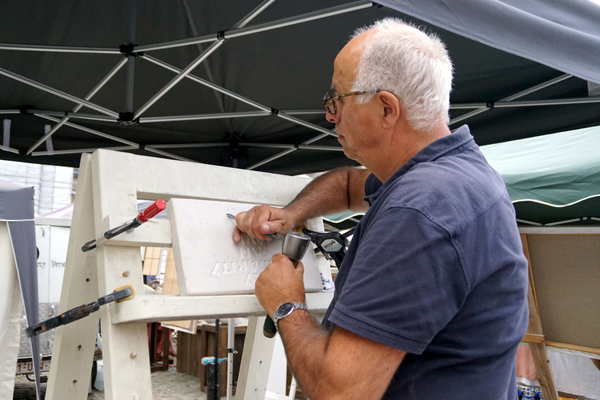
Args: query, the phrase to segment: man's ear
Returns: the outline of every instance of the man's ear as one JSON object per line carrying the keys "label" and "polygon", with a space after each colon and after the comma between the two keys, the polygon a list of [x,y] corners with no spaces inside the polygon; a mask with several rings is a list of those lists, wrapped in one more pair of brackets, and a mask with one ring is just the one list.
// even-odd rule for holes
{"label": "man's ear", "polygon": [[381,91],[376,95],[381,107],[382,111],[381,115],[383,119],[383,123],[388,127],[393,127],[396,123],[396,121],[400,118],[403,111],[400,102],[396,96],[390,92],[385,91]]}

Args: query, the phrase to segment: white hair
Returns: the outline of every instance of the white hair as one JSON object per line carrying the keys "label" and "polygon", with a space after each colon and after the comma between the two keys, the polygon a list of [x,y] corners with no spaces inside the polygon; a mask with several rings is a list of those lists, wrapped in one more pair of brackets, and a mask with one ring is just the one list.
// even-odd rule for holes
{"label": "white hair", "polygon": [[449,110],[453,68],[451,61],[443,43],[436,35],[424,33],[416,27],[396,18],[386,18],[366,27],[357,29],[353,37],[372,29],[374,33],[365,43],[351,91],[364,91],[371,92],[357,97],[357,102],[365,103],[371,100],[377,90],[384,90],[395,94],[402,104],[406,112],[406,118],[411,127],[419,131],[433,130],[440,123],[449,124]]}

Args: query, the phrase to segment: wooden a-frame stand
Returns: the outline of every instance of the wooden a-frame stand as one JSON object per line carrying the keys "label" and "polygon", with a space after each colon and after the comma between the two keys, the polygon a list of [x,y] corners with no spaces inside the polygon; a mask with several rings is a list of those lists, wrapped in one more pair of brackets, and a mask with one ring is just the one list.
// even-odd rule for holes
{"label": "wooden a-frame stand", "polygon": [[[262,330],[264,311],[253,295],[195,296],[158,296],[144,295],[140,246],[168,247],[172,244],[169,220],[153,220],[132,231],[114,238],[86,253],[81,251],[82,245],[91,239],[101,237],[104,232],[132,219],[137,213],[137,199],[152,200],[179,197],[268,204],[278,206],[286,205],[309,182],[308,178],[292,177],[146,157],[103,150],[82,156],[60,305],[61,311],[94,301],[100,297],[128,285],[133,287],[135,295],[132,299],[103,306],[100,311],[73,323],[57,328],[50,374],[46,395],[47,400],[82,400],[87,399],[98,321],[101,317],[106,400],[152,399],[147,331],[146,322],[192,319],[250,317],[237,389],[236,399],[264,399],[274,341],[263,337]],[[312,312],[323,313],[331,300],[331,293],[308,293],[307,304]]]}

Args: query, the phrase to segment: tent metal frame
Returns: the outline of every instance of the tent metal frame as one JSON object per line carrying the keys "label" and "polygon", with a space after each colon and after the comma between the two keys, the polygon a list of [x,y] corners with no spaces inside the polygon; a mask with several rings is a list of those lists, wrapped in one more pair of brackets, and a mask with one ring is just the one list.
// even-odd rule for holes
{"label": "tent metal frame", "polygon": [[[265,0],[230,29],[212,34],[174,41],[137,46],[131,45],[115,49],[92,47],[27,45],[0,43],[0,50],[70,53],[75,54],[120,54],[124,56],[83,99],[0,67],[0,74],[30,86],[75,103],[73,110],[69,112],[45,110],[26,110],[24,112],[57,123],[26,151],[26,155],[39,156],[58,154],[76,154],[95,150],[95,148],[43,151],[34,151],[64,125],[126,145],[111,148],[119,151],[143,150],[166,157],[184,161],[197,162],[162,150],[160,148],[179,148],[231,146],[231,143],[195,143],[167,145],[143,145],[76,124],[68,121],[74,119],[112,122],[126,125],[215,119],[250,118],[274,116],[321,133],[299,144],[252,143],[242,142],[238,146],[285,149],[283,151],[246,168],[252,170],[298,150],[343,151],[339,146],[316,146],[312,144],[328,136],[338,137],[335,131],[307,122],[293,115],[306,115],[325,114],[325,110],[278,110],[257,102],[192,74],[193,70],[201,64],[227,40],[316,20],[375,6],[373,2],[363,0],[287,18],[247,27],[248,23],[271,5],[276,0]],[[145,112],[185,78],[191,80],[213,90],[218,99],[219,93],[254,107],[259,111],[235,112],[225,112],[214,114],[206,114],[141,117]],[[452,104],[449,108],[471,110],[451,120],[450,126],[495,108],[552,106],[556,105],[600,103],[600,97],[523,101],[515,100],[568,79],[574,75],[565,74],[497,101],[481,103]],[[175,77],[134,113],[133,106],[134,72],[136,57],[175,73]],[[126,64],[126,111],[120,114],[90,101]],[[200,51],[199,56],[184,68],[180,69],[146,53],[153,51],[179,47],[198,44]],[[129,11],[129,43],[135,43],[136,4],[131,0]],[[78,113],[83,106],[101,114],[90,114]],[[24,110],[0,110],[0,114],[19,114]],[[18,153],[18,150],[3,145],[0,150]],[[186,6],[192,32],[197,33]],[[209,47],[204,50],[199,46],[203,43],[210,43]],[[210,77],[210,71],[204,64]]]}

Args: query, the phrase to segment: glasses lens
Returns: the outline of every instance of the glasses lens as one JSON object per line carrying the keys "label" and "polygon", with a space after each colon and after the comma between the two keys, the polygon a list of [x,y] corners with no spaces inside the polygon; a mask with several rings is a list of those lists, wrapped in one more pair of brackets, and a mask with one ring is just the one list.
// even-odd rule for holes
{"label": "glasses lens", "polygon": [[335,114],[337,110],[335,103],[335,102],[332,97],[328,92],[326,92],[323,97],[323,98],[322,102],[326,109],[328,113],[333,114]]}

